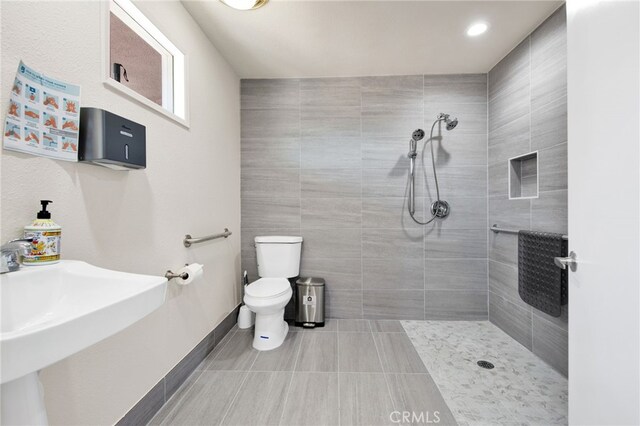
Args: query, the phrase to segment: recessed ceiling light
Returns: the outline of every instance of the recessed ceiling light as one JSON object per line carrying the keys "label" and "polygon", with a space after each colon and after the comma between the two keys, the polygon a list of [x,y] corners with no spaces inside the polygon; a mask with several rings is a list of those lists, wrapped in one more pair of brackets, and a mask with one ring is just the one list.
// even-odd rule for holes
{"label": "recessed ceiling light", "polygon": [[466,34],[471,37],[474,37],[482,34],[487,31],[488,27],[487,23],[481,22],[477,22],[479,23],[475,23],[468,27]]}
{"label": "recessed ceiling light", "polygon": [[219,0],[224,4],[234,9],[241,10],[248,10],[257,9],[261,7],[266,4],[269,0]]}

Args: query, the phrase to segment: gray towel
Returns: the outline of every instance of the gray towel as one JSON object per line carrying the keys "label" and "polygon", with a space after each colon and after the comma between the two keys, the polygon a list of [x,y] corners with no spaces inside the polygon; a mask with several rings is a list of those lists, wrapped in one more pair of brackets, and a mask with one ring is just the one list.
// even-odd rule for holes
{"label": "gray towel", "polygon": [[561,314],[561,306],[568,302],[567,278],[567,271],[559,268],[554,264],[554,257],[567,257],[567,241],[563,239],[562,234],[520,230],[518,236],[518,291],[523,301],[545,313],[558,318]]}

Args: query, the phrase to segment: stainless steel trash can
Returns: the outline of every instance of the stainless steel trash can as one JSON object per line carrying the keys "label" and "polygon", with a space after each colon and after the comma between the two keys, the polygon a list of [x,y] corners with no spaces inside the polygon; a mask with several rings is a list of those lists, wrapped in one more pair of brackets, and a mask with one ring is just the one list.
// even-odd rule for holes
{"label": "stainless steel trash can", "polygon": [[324,300],[325,280],[321,278],[309,277],[300,277],[296,282],[296,316],[295,325],[310,328],[319,327],[323,327],[325,322],[324,315]]}

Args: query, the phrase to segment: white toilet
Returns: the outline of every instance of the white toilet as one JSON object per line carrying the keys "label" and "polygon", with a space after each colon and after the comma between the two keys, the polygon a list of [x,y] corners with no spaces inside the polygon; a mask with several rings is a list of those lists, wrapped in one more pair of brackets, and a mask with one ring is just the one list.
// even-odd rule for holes
{"label": "white toilet", "polygon": [[288,332],[288,325],[284,320],[284,309],[291,298],[293,293],[288,278],[299,276],[301,247],[303,239],[297,236],[257,236],[255,240],[258,268],[258,274],[261,278],[246,287],[244,298],[245,305],[256,314],[253,347],[258,350],[264,351],[277,348],[282,344]]}

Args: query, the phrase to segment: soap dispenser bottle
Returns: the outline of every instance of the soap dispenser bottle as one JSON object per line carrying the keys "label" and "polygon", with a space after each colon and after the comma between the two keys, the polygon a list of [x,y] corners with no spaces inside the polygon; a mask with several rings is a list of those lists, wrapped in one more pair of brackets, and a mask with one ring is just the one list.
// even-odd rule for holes
{"label": "soap dispenser bottle", "polygon": [[51,214],[47,209],[48,204],[53,202],[49,200],[41,200],[42,210],[37,213],[37,217],[32,224],[24,227],[24,237],[32,239],[32,247],[31,252],[23,257],[23,265],[39,265],[50,264],[59,262],[60,258],[61,227],[51,219]]}

